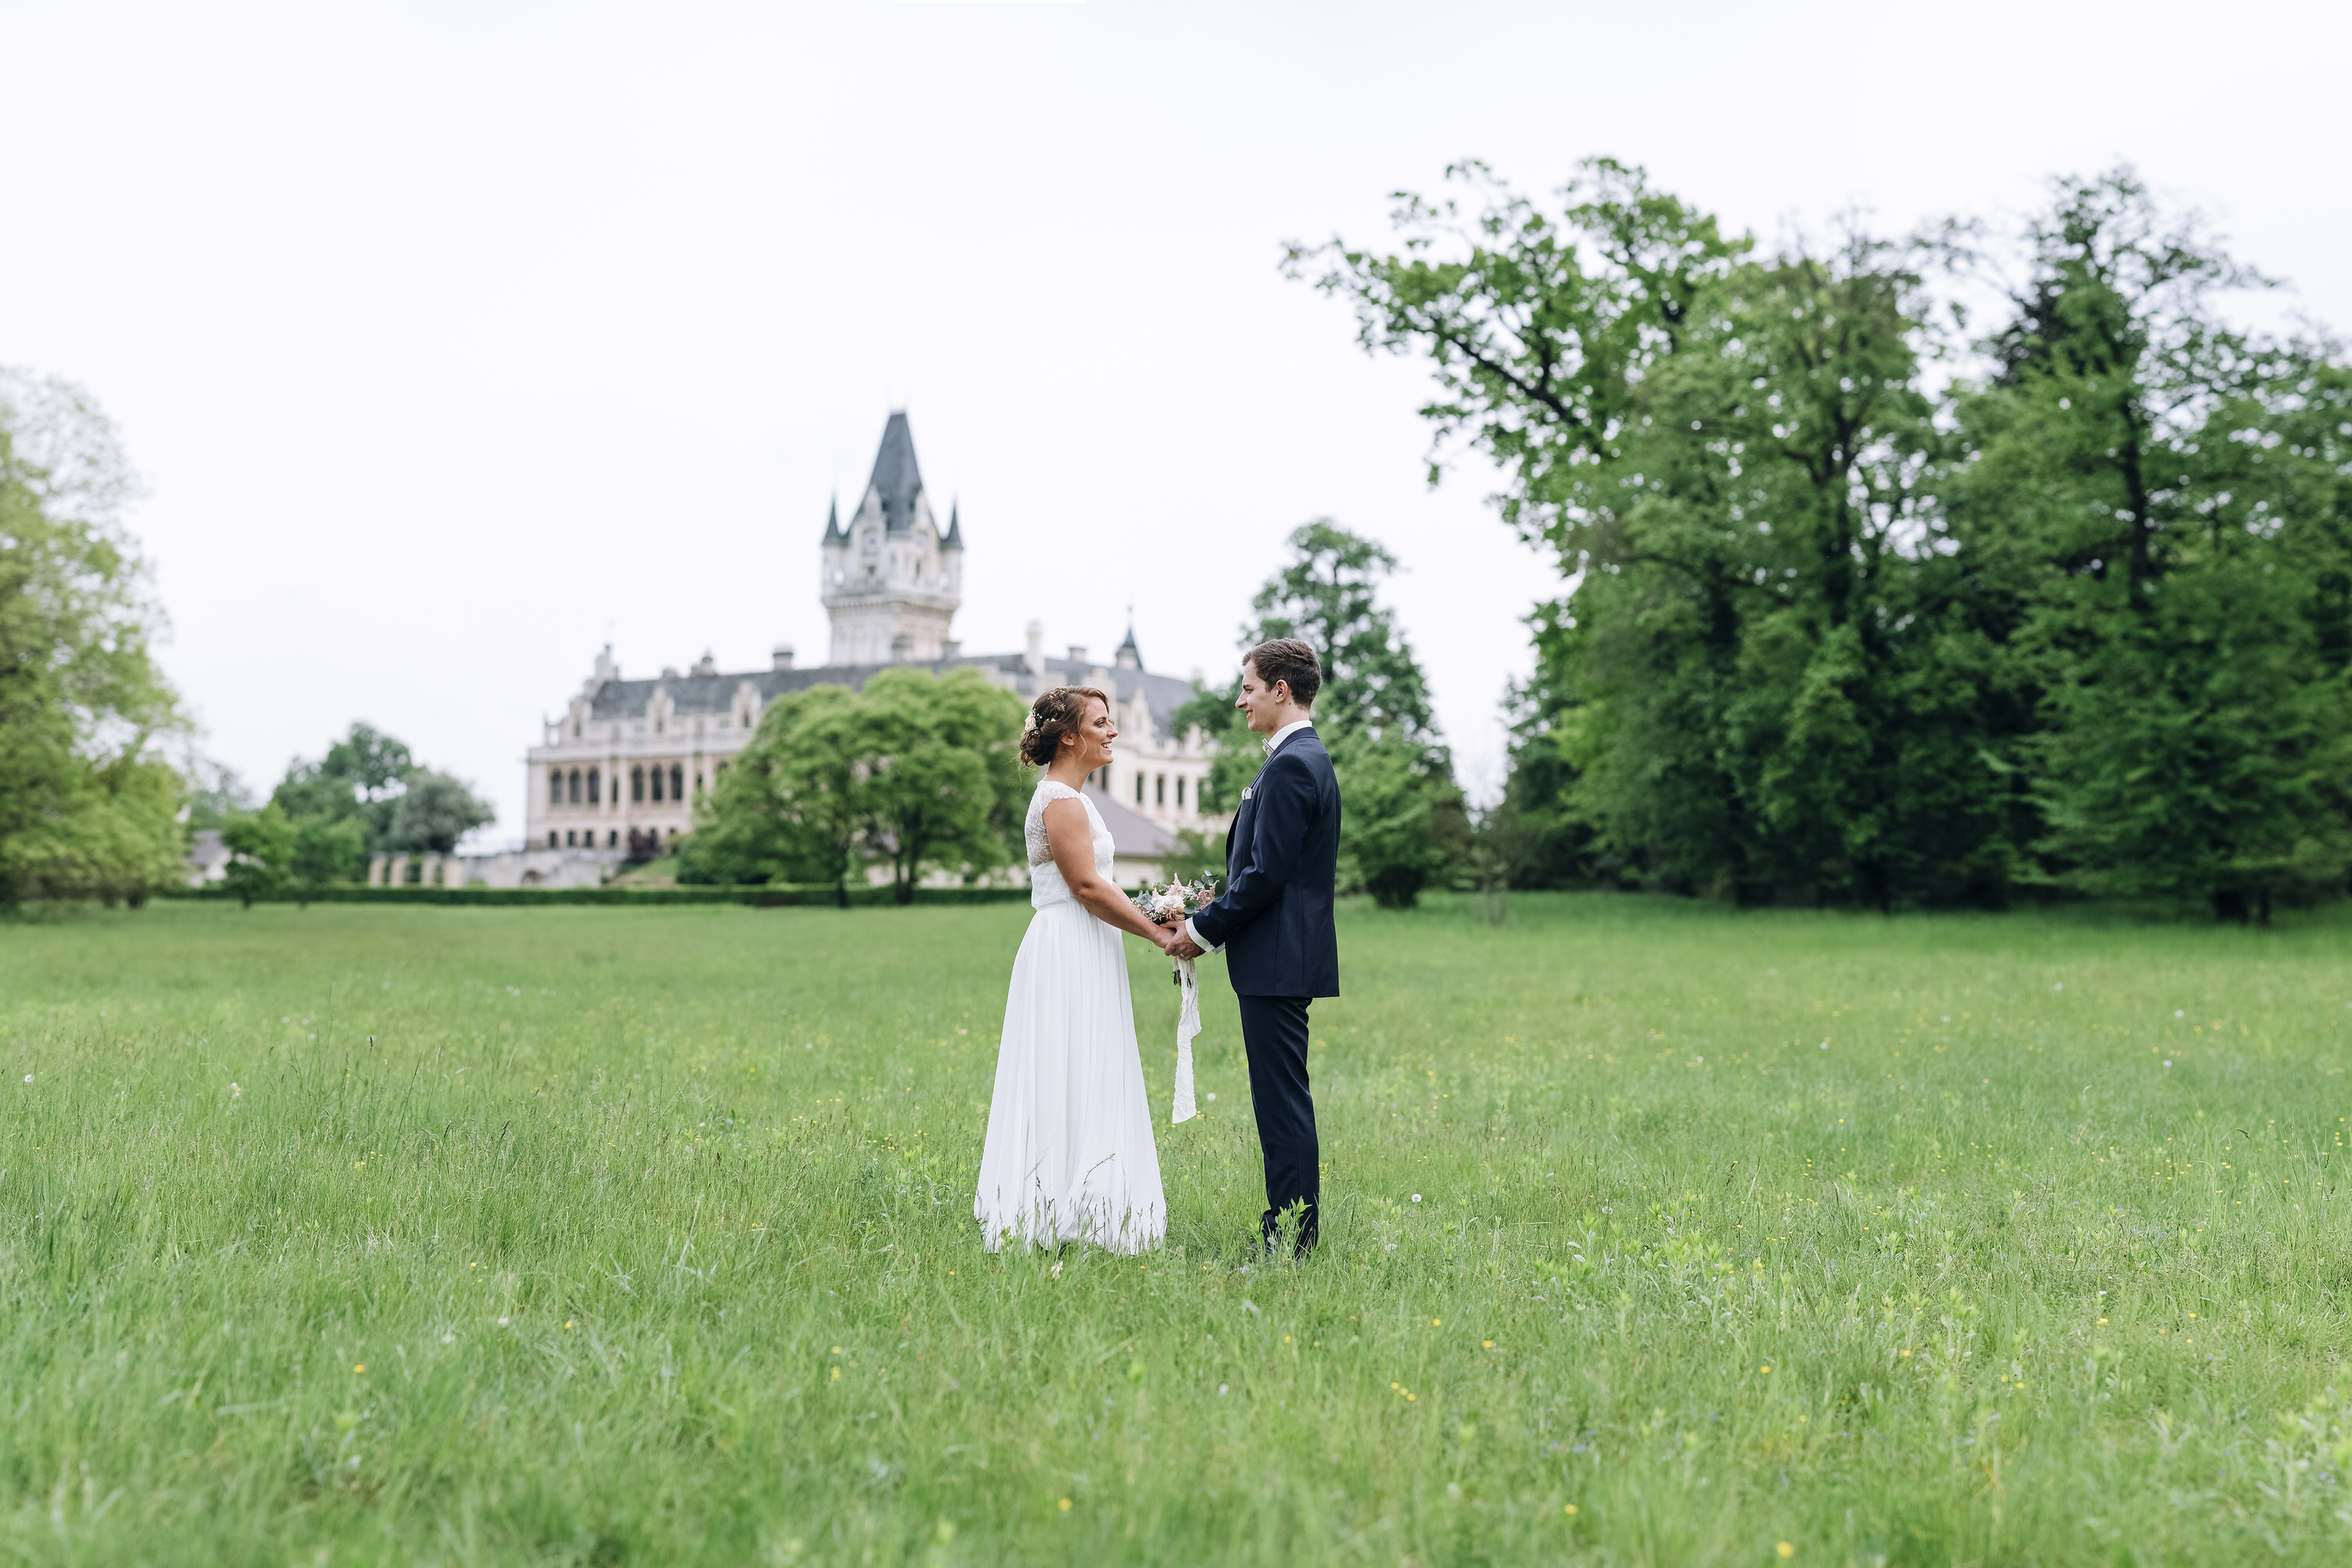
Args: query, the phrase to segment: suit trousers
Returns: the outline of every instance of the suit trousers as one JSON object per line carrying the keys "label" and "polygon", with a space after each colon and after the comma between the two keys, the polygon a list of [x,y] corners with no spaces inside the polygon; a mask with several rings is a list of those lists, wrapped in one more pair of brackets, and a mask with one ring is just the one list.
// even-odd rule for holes
{"label": "suit trousers", "polygon": [[1263,1151],[1268,1207],[1261,1220],[1262,1233],[1269,1238],[1277,1233],[1279,1217],[1296,1202],[1306,1205],[1295,1243],[1303,1250],[1313,1245],[1318,1235],[1318,1200],[1319,1190],[1319,1151],[1307,1072],[1309,997],[1240,995],[1238,1000],[1255,1117]]}

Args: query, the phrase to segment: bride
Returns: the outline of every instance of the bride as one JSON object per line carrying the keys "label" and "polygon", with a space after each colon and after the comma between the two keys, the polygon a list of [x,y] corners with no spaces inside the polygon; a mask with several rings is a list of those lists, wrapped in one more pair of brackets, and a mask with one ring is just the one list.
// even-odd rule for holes
{"label": "bride", "polygon": [[1080,786],[1089,773],[1109,763],[1117,731],[1106,695],[1097,689],[1060,687],[1043,692],[1033,704],[1020,743],[1023,761],[1045,769],[1026,814],[1025,837],[1035,910],[1013,964],[975,1204],[990,1247],[1083,1241],[1129,1254],[1157,1244],[1165,1234],[1166,1211],[1136,1037],[1121,931],[1131,932],[1165,950],[1181,932],[1147,921],[1111,880],[1113,839]]}

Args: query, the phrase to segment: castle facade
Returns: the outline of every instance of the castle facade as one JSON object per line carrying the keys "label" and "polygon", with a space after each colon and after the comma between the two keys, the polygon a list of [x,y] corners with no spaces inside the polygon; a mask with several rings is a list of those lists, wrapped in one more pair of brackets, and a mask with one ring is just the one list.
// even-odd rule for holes
{"label": "castle facade", "polygon": [[769,668],[721,672],[709,654],[685,670],[668,667],[653,678],[625,679],[607,646],[581,688],[527,752],[529,804],[524,850],[484,866],[483,881],[553,887],[601,880],[625,860],[649,858],[692,829],[695,803],[752,738],[765,707],[785,693],[825,683],[858,688],[879,669],[910,665],[940,671],[970,667],[1026,700],[1055,685],[1094,685],[1112,694],[1120,731],[1116,761],[1087,786],[1117,842],[1121,880],[1151,877],[1181,829],[1222,824],[1202,813],[1200,793],[1214,745],[1198,731],[1178,734],[1174,712],[1192,693],[1189,679],[1147,671],[1131,631],[1108,660],[1095,660],[1082,645],[1048,657],[1040,623],[1031,622],[1023,651],[966,656],[950,632],[961,597],[964,542],[957,507],[942,531],[924,488],[905,413],[889,416],[870,480],[845,527],[834,507],[820,542],[821,600],[831,625],[825,663],[798,666],[792,644],[776,645]]}

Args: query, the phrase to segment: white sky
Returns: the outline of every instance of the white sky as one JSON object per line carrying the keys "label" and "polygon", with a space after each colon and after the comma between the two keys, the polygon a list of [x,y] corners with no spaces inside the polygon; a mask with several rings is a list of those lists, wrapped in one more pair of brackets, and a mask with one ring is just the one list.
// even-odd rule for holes
{"label": "white sky", "polygon": [[2352,26],[2342,5],[1530,4],[624,5],[481,0],[409,5],[0,3],[0,135],[10,151],[0,247],[0,361],[84,382],[116,416],[152,493],[132,515],[175,626],[165,664],[205,724],[205,749],[262,786],[362,716],[486,790],[507,839],[522,828],[522,753],[610,638],[626,675],[715,653],[724,669],[762,667],[775,640],[823,659],[815,552],[831,493],[854,505],[889,408],[908,407],[927,482],[965,511],[967,649],[1015,649],[1035,616],[1052,646],[1116,644],[1129,603],[1150,668],[1219,669],[1288,529],[1322,513],[1387,542],[1407,566],[1392,595],[1428,668],[1467,784],[1500,778],[1499,692],[1528,662],[1520,615],[1558,582],[1483,504],[1493,479],[1475,464],[1427,489],[1419,366],[1361,356],[1345,308],[1277,275],[1281,240],[1383,237],[1389,191],[1437,188],[1445,162],[1473,154],[1539,193],[1592,153],[1645,163],[1660,184],[1768,237],[1864,207],[1887,230],[1952,210],[2009,219],[2039,203],[2044,176],[2130,160],[2168,198],[2199,207],[2317,318],[2352,328],[2344,187]]}

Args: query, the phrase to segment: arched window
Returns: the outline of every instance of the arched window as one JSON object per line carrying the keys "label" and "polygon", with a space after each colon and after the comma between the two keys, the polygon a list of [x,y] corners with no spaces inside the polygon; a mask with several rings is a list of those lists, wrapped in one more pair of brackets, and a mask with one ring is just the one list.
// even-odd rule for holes
{"label": "arched window", "polygon": [[684,786],[684,773],[681,766],[673,763],[669,770],[669,783],[670,795],[673,802],[685,800]]}
{"label": "arched window", "polygon": [[1155,796],[1154,805],[1167,805],[1167,775],[1156,775],[1154,791]]}
{"label": "arched window", "polygon": [[599,769],[591,767],[587,773],[587,803],[593,805],[601,803],[601,776]]}
{"label": "arched window", "polygon": [[1135,776],[1134,795],[1135,804],[1139,805],[1145,803],[1146,790],[1146,777],[1139,773]]}
{"label": "arched window", "polygon": [[563,777],[561,769],[551,769],[549,776],[550,784],[549,803],[551,806],[561,805],[563,802]]}
{"label": "arched window", "polygon": [[568,792],[569,805],[578,805],[582,803],[583,795],[583,781],[579,770],[575,768],[568,775]]}
{"label": "arched window", "polygon": [[656,764],[651,771],[651,798],[654,803],[660,803],[664,798],[664,779],[663,769]]}
{"label": "arched window", "polygon": [[635,803],[643,803],[646,798],[646,783],[645,771],[641,765],[631,769],[631,800]]}
{"label": "arched window", "polygon": [[548,835],[548,847],[551,849],[559,847],[559,836],[556,830],[551,829]]}
{"label": "arched window", "polygon": [[1176,804],[1180,809],[1184,805],[1185,798],[1185,778],[1181,774],[1176,777],[1175,784],[1175,796]]}

